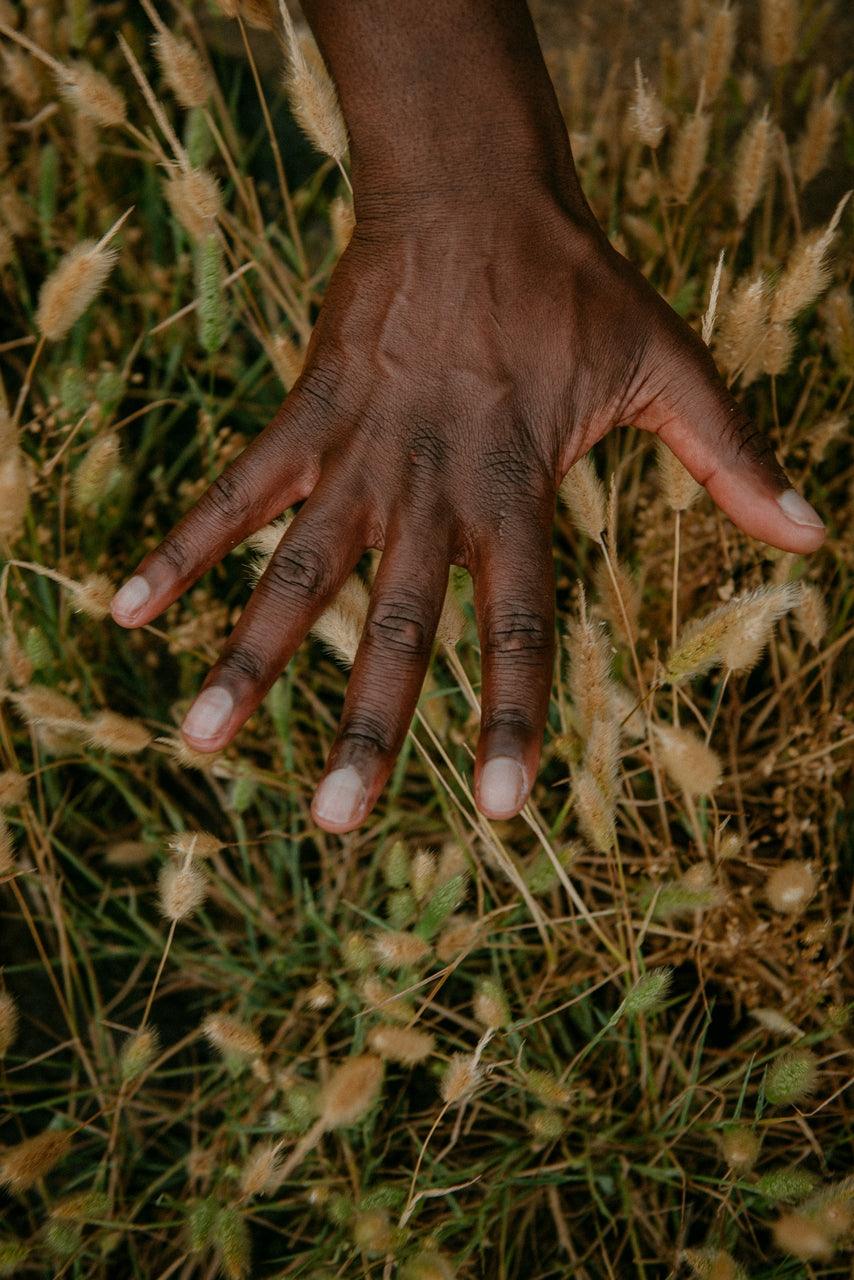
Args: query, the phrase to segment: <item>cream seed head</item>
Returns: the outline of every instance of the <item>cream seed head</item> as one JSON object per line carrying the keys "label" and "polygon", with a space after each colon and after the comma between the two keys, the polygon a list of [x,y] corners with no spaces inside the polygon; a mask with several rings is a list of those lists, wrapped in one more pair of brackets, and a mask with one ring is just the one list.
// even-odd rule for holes
{"label": "cream seed head", "polygon": [[723,1156],[726,1163],[734,1172],[741,1174],[748,1172],[753,1166],[759,1153],[759,1141],[755,1133],[744,1125],[733,1125],[724,1130],[721,1139],[721,1147]]}
{"label": "cream seed head", "polygon": [[407,967],[421,963],[430,955],[430,944],[419,935],[404,931],[386,931],[376,935],[374,942],[375,955],[383,965],[390,969]]}
{"label": "cream seed head", "polygon": [[315,147],[332,158],[340,165],[347,156],[348,146],[347,133],[335,87],[315,43],[308,34],[298,34],[284,0],[280,0],[280,11],[284,29],[286,49],[285,88],[296,120]]}
{"label": "cream seed head", "polygon": [[769,171],[772,153],[773,127],[766,107],[742,133],[736,149],[732,183],[732,197],[739,223],[745,222],[763,194]]}
{"label": "cream seed head", "polygon": [[80,61],[56,70],[61,94],[83,117],[103,127],[114,127],[122,124],[126,121],[127,109],[123,94],[102,74],[86,62]]}
{"label": "cream seed head", "polygon": [[187,109],[204,107],[210,96],[211,85],[207,68],[197,50],[186,38],[176,36],[164,27],[155,36],[154,45],[155,53],[164,78],[180,104]]}
{"label": "cream seed head", "polygon": [[654,150],[658,147],[663,137],[665,129],[664,111],[660,100],[655,92],[649,86],[642,72],[640,60],[635,60],[635,82],[629,117],[630,125],[637,139]]}
{"label": "cream seed head", "polygon": [[120,755],[138,754],[149,746],[152,740],[152,735],[146,727],[139,722],[109,710],[102,710],[89,722],[87,740],[92,745]]}
{"label": "cream seed head", "polygon": [[368,1045],[381,1058],[409,1066],[414,1065],[424,1060],[435,1051],[435,1039],[433,1035],[415,1028],[381,1024],[370,1031],[368,1038]]}
{"label": "cream seed head", "polygon": [[87,309],[102,288],[117,258],[117,249],[88,239],[80,243],[63,258],[41,287],[35,321],[43,336],[51,341],[58,341],[65,336]]}
{"label": "cream seed head", "polygon": [[210,1044],[226,1057],[245,1060],[249,1060],[262,1056],[263,1046],[258,1034],[250,1027],[232,1016],[224,1014],[212,1014],[205,1019],[202,1025],[203,1032]]}
{"label": "cream seed head", "polygon": [[803,911],[816,892],[816,882],[815,873],[810,863],[797,860],[788,860],[772,871],[766,882],[765,893],[768,901],[775,911],[781,914],[795,915]]}
{"label": "cream seed head", "polygon": [[207,893],[207,880],[203,873],[192,863],[180,863],[170,862],[162,868],[159,877],[159,900],[162,913],[171,922],[176,923],[190,916],[203,904]]}
{"label": "cream seed head", "polygon": [[111,600],[115,592],[115,586],[105,574],[93,574],[79,582],[69,585],[75,611],[100,622],[107,617]]}
{"label": "cream seed head", "polygon": [[657,726],[655,732],[664,768],[671,780],[688,795],[694,797],[709,795],[720,785],[722,773],[720,761],[716,753],[691,731],[683,727],[673,726]]}
{"label": "cream seed head", "polygon": [[441,1096],[444,1102],[450,1105],[466,1100],[476,1089],[483,1079],[483,1069],[480,1067],[476,1056],[458,1053],[453,1056],[442,1080],[441,1089]]}
{"label": "cream seed head", "polygon": [[370,597],[363,581],[357,574],[350,574],[335,599],[316,620],[311,629],[313,634],[326,645],[345,666],[351,667],[355,659],[368,613]]}
{"label": "cream seed head", "polygon": [[216,221],[222,210],[221,194],[218,182],[208,170],[197,168],[191,168],[185,171],[175,172],[166,179],[164,189],[167,200],[175,217],[193,241],[201,241],[214,233]]}
{"label": "cream seed head", "polygon": [[71,1144],[71,1135],[69,1131],[48,1130],[13,1146],[6,1148],[0,1155],[0,1184],[16,1194],[27,1191],[56,1166],[68,1152]]}
{"label": "cream seed head", "polygon": [[363,1054],[346,1060],[334,1070],[321,1092],[320,1105],[320,1117],[324,1130],[351,1126],[361,1120],[378,1099],[383,1079],[383,1066],[380,1058],[371,1054]]}
{"label": "cream seed head", "polygon": [[695,503],[702,492],[702,486],[695,480],[676,456],[660,439],[657,443],[657,461],[659,481],[663,496],[671,510],[683,512]]}
{"label": "cream seed head", "polygon": [[571,519],[579,530],[594,541],[600,538],[606,526],[606,499],[604,487],[597,474],[591,458],[588,453],[577,460],[562,481],[559,491],[560,497],[569,511]]}

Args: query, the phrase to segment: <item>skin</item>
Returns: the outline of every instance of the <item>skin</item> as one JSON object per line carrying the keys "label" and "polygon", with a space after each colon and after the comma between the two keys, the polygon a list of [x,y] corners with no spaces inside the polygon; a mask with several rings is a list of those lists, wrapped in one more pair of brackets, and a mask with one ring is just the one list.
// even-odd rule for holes
{"label": "skin", "polygon": [[147,624],[246,536],[296,503],[302,504],[181,728],[186,741],[198,750],[218,750],[234,738],[368,547],[383,553],[338,732],[311,809],[317,824],[342,833],[363,823],[385,784],[410,723],[426,671],[452,563],[472,574],[482,655],[482,718],[475,767],[475,801],[488,818],[509,818],[521,809],[535,780],[551,687],[555,638],[552,527],[557,487],[574,462],[613,427],[627,423],[660,435],[726,514],[745,532],[790,552],[813,552],[825,537],[819,516],[794,492],[765,440],[723,386],[706,347],[626,259],[611,248],[581,193],[565,129],[525,2],[518,0],[304,0],[305,11],[338,88],[350,138],[357,229],[331,280],[302,375],[276,417],[145,560],[111,606],[115,620],[126,627]]}

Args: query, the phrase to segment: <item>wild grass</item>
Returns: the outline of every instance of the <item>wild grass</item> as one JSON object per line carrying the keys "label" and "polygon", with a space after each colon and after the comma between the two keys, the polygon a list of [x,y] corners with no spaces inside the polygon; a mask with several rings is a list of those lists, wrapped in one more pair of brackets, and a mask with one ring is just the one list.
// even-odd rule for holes
{"label": "wild grass", "polygon": [[[844,1277],[851,1268],[851,854],[844,803],[851,757],[852,465],[849,424],[854,368],[848,207],[828,234],[854,148],[844,106],[849,77],[832,82],[836,15],[831,6],[764,0],[759,11],[686,3],[677,35],[637,65],[630,39],[622,62],[598,39],[548,49],[586,191],[609,234],[711,343],[726,374],[830,528],[826,546],[808,562],[748,541],[636,433],[615,432],[565,489],[555,537],[562,639],[541,777],[522,818],[489,824],[472,807],[471,768],[478,718],[479,660],[467,580],[457,573],[417,720],[384,797],[364,829],[340,840],[315,829],[307,807],[333,732],[365,605],[368,562],[231,747],[212,759],[184,749],[175,727],[244,600],[269,536],[238,550],[153,626],[128,634],[104,619],[111,590],[273,413],[297,374],[324,288],[353,223],[340,130],[326,118],[329,159],[305,141],[284,98],[275,6],[229,0],[226,18],[202,8],[0,0],[0,231],[2,398],[0,481],[2,700],[0,704],[0,1086],[2,1090],[0,1275],[405,1277]],[[310,81],[313,99],[295,106],[304,123],[335,105],[315,50],[300,31],[291,42],[290,92]]]}

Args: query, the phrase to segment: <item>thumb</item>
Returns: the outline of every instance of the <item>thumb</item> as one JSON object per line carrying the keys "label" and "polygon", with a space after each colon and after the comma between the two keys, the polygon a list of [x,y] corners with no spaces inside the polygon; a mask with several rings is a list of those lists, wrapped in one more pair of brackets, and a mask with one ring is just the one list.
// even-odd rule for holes
{"label": "thumb", "polygon": [[705,343],[685,324],[685,333],[657,359],[657,384],[662,388],[634,419],[635,425],[656,433],[731,520],[745,533],[788,552],[807,553],[820,547],[826,532],[820,516],[792,485],[778,461],[768,438],[756,428],[723,384]]}

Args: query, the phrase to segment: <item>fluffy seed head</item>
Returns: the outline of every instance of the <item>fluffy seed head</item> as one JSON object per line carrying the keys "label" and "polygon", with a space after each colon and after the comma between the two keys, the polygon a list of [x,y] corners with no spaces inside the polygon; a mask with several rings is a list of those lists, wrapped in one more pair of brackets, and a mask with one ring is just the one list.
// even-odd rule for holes
{"label": "fluffy seed head", "polygon": [[616,842],[615,809],[613,798],[606,797],[590,770],[582,769],[573,781],[573,793],[577,810],[579,823],[583,832],[595,849],[600,852],[607,853],[613,848]]}
{"label": "fluffy seed head", "polygon": [[169,850],[175,855],[181,857],[209,858],[213,856],[223,848],[223,842],[210,833],[202,831],[184,831],[171,834],[167,839],[166,843]]}
{"label": "fluffy seed head", "polygon": [[82,116],[103,127],[117,126],[125,122],[126,116],[126,103],[123,95],[104,75],[85,62],[79,61],[58,71],[59,88],[62,95]]}
{"label": "fluffy seed head", "polygon": [[159,898],[161,911],[166,918],[175,923],[186,918],[199,908],[205,900],[207,889],[207,880],[201,871],[191,863],[178,863],[170,862],[162,868],[159,877]]}
{"label": "fluffy seed head", "polygon": [[16,1003],[10,993],[0,990],[0,1061],[4,1058],[16,1038],[18,1027],[18,1012]]}
{"label": "fluffy seed head", "polygon": [[438,624],[436,636],[437,642],[446,646],[451,649],[455,648],[462,638],[467,624],[465,614],[459,602],[454,587],[453,578],[449,583]]}
{"label": "fluffy seed head", "polygon": [[108,1218],[111,1206],[109,1195],[103,1192],[92,1189],[65,1197],[51,1206],[50,1215],[52,1219],[69,1222],[89,1222]]}
{"label": "fluffy seed head", "polygon": [[772,1203],[797,1203],[805,1199],[815,1188],[817,1180],[814,1174],[799,1167],[785,1167],[770,1170],[761,1176],[756,1183],[756,1188],[760,1195]]}
{"label": "fluffy seed head", "polygon": [[485,1028],[495,1030],[508,1025],[510,1021],[510,1013],[505,993],[499,984],[492,979],[486,978],[480,981],[476,990],[473,1005],[474,1018]]}
{"label": "fluffy seed head", "polygon": [[123,1082],[129,1083],[139,1078],[147,1069],[154,1059],[159,1049],[159,1039],[155,1029],[148,1027],[140,1030],[131,1035],[122,1047],[120,1058],[120,1075]]}
{"label": "fluffy seed head", "polygon": [[829,282],[830,270],[826,261],[826,255],[834,237],[838,224],[851,193],[849,191],[839,202],[826,228],[802,238],[790,255],[772,297],[769,319],[781,325],[786,325],[815,300]]}
{"label": "fluffy seed head", "polygon": [[697,1280],[747,1280],[746,1274],[729,1252],[713,1248],[683,1250],[682,1258],[690,1267]]}
{"label": "fluffy seed head", "polygon": [[741,1173],[748,1172],[753,1166],[759,1153],[759,1141],[755,1133],[747,1127],[739,1125],[735,1125],[726,1129],[722,1135],[721,1142],[722,1154],[727,1165],[736,1172]]}
{"label": "fluffy seed head", "polygon": [[457,914],[450,917],[440,935],[436,944],[436,956],[444,965],[475,946],[480,936],[480,923],[476,918],[463,914]]}
{"label": "fluffy seed head", "polygon": [[177,172],[168,177],[164,185],[165,196],[176,219],[194,241],[202,241],[214,232],[216,219],[221,215],[222,206],[220,188],[214,176],[206,169],[192,168],[186,171]]}
{"label": "fluffy seed head", "polygon": [[120,462],[120,448],[118,438],[115,432],[109,431],[93,440],[72,477],[72,488],[73,504],[76,511],[84,512],[99,502],[115,476]]}
{"label": "fluffy seed head", "polygon": [[335,88],[315,43],[308,35],[298,36],[284,1],[279,0],[285,32],[286,51],[285,87],[295,118],[313,145],[320,151],[342,164],[348,152],[347,133]]}
{"label": "fluffy seed head", "polygon": [[441,1089],[441,1096],[444,1102],[452,1104],[462,1101],[470,1096],[479,1085],[483,1077],[483,1072],[475,1056],[458,1053],[453,1056],[442,1080]]}
{"label": "fluffy seed head", "polygon": [[224,1014],[212,1014],[205,1019],[202,1025],[203,1032],[210,1044],[226,1057],[245,1060],[249,1060],[262,1056],[263,1048],[260,1038],[252,1028],[232,1017]]}
{"label": "fluffy seed head", "polygon": [[280,1159],[278,1145],[268,1139],[254,1145],[240,1174],[240,1188],[243,1196],[248,1199],[267,1194],[276,1189],[278,1178]]}
{"label": "fluffy seed head", "polygon": [[322,1090],[320,1104],[320,1115],[324,1128],[331,1129],[350,1126],[358,1122],[372,1107],[378,1098],[383,1078],[383,1066],[380,1058],[370,1054],[363,1054],[349,1059],[336,1068]]}
{"label": "fluffy seed head", "polygon": [[721,779],[721,766],[717,754],[691,731],[678,726],[659,726],[656,730],[656,738],[659,744],[662,763],[671,780],[688,795],[696,797],[710,794],[719,786]]}
{"label": "fluffy seed head", "polygon": [[64,337],[89,306],[101,289],[116,260],[117,250],[113,247],[98,244],[91,239],[80,243],[63,258],[41,287],[36,317],[37,326],[44,337],[51,341],[57,341]]}
{"label": "fluffy seed head", "polygon": [[727,3],[708,12],[706,20],[703,45],[703,65],[702,72],[707,102],[713,101],[730,72],[735,42],[737,26],[737,11]]}
{"label": "fluffy seed head", "polygon": [[264,345],[276,374],[287,392],[292,388],[303,369],[305,353],[288,334],[280,332],[271,335]]}
{"label": "fluffy seed head", "polygon": [[812,646],[818,648],[828,629],[828,617],[824,600],[818,588],[813,583],[802,583],[800,600],[795,610],[795,614],[799,627]]}
{"label": "fluffy seed head", "polygon": [[218,1251],[222,1270],[227,1280],[248,1280],[251,1257],[251,1240],[248,1226],[239,1209],[232,1206],[223,1206],[217,1213],[212,1232]]}
{"label": "fluffy seed head", "polygon": [[657,1011],[666,1000],[672,981],[672,969],[664,967],[654,969],[641,976],[624,999],[621,1011],[629,1017]]}
{"label": "fluffy seed head", "polygon": [[180,104],[187,109],[205,106],[210,94],[210,83],[207,70],[195,47],[185,38],[176,36],[164,28],[157,33],[154,42],[155,53],[165,79]]}
{"label": "fluffy seed head", "polygon": [[770,874],[765,884],[765,894],[772,908],[782,914],[798,914],[804,909],[814,895],[816,888],[816,878],[811,864],[802,861],[790,860],[783,863]]}
{"label": "fluffy seed head", "polygon": [[115,591],[114,585],[105,574],[92,574],[83,580],[69,586],[75,611],[98,621],[102,620],[109,614],[109,603]]}
{"label": "fluffy seed head", "polygon": [[569,690],[582,738],[586,741],[596,720],[612,718],[614,684],[611,678],[611,652],[607,635],[603,627],[592,622],[588,617],[583,600],[579,616],[568,624],[565,643],[569,658]]}
{"label": "fluffy seed head", "polygon": [[14,873],[15,867],[14,845],[11,832],[5,819],[0,814],[0,877],[5,877]]}
{"label": "fluffy seed head", "polygon": [[840,107],[836,84],[824,98],[815,99],[810,108],[805,129],[796,147],[796,172],[799,183],[803,187],[825,167],[840,118]]}
{"label": "fluffy seed head", "polygon": [[0,773],[0,810],[17,807],[25,800],[28,788],[28,782],[24,775],[14,770],[7,770]]}
{"label": "fluffy seed head", "polygon": [[819,1222],[803,1213],[794,1211],[782,1215],[775,1224],[773,1232],[775,1244],[784,1253],[805,1261],[831,1258],[833,1251],[833,1243]]}
{"label": "fluffy seed head", "polygon": [[26,459],[22,450],[15,444],[0,455],[0,550],[12,548],[23,532],[24,523],[29,503],[29,480]]}
{"label": "fluffy seed head", "polygon": [[690,200],[705,165],[708,148],[711,117],[707,112],[698,109],[683,122],[676,136],[670,168],[670,187],[673,198],[678,204],[685,204]]}
{"label": "fluffy seed head", "polygon": [[854,375],[854,305],[849,290],[841,285],[829,292],[824,300],[821,308],[826,340],[832,354],[841,371],[848,376]]}
{"label": "fluffy seed head", "polygon": [[6,1149],[0,1156],[0,1185],[17,1194],[27,1190],[48,1173],[66,1155],[71,1143],[71,1132],[49,1130]]}
{"label": "fluffy seed head", "polygon": [[370,1256],[382,1256],[392,1251],[394,1235],[388,1210],[381,1207],[362,1209],[356,1214],[353,1224],[353,1239],[357,1247]]}
{"label": "fluffy seed head", "polygon": [[539,1070],[531,1070],[524,1073],[524,1080],[526,1088],[541,1102],[550,1108],[560,1107],[565,1108],[570,1105],[574,1097],[573,1092],[570,1088],[562,1083],[551,1073]]}
{"label": "fluffy seed head", "polygon": [[818,1059],[809,1049],[795,1049],[786,1052],[775,1059],[768,1069],[765,1082],[765,1093],[768,1101],[775,1105],[790,1105],[802,1099],[814,1091],[818,1075]]}
{"label": "fluffy seed head", "polygon": [[337,255],[341,256],[348,246],[355,228],[355,217],[352,203],[340,196],[336,196],[330,203],[329,214],[333,241]]}
{"label": "fluffy seed head", "polygon": [[762,274],[743,278],[734,286],[722,311],[721,321],[715,341],[715,352],[718,363],[726,374],[735,375],[756,356],[765,339],[770,301],[769,288]]}
{"label": "fluffy seed head", "polygon": [[85,732],[86,722],[82,714],[72,700],[55,689],[33,683],[27,690],[13,695],[13,701],[29,724],[36,727],[42,726],[64,732]]}
{"label": "fluffy seed head", "polygon": [[559,492],[561,498],[568,509],[572,520],[578,529],[592,539],[599,540],[606,526],[606,506],[605,489],[588,454],[577,460],[562,481]]}
{"label": "fluffy seed head", "polygon": [[767,643],[775,621],[795,605],[799,597],[798,587],[789,583],[778,586],[767,586],[739,595],[703,617],[691,620],[684,628],[667,660],[665,671],[667,677],[673,684],[690,678],[721,662],[733,671],[748,670],[759,658]]}
{"label": "fluffy seed head", "polygon": [[798,0],[760,0],[760,23],[762,54],[766,65],[772,68],[783,66],[792,60],[797,47]]}
{"label": "fluffy seed head", "polygon": [[702,491],[702,486],[694,479],[676,456],[662,441],[657,441],[657,461],[659,480],[664,498],[670,508],[675,511],[685,511],[696,501]]}
{"label": "fluffy seed head", "polygon": [[89,723],[87,740],[90,744],[120,755],[136,754],[144,750],[152,741],[152,736],[143,724],[111,711],[105,710],[99,713]]}
{"label": "fluffy seed head", "polygon": [[772,151],[773,127],[766,108],[751,123],[741,136],[736,150],[732,183],[732,197],[739,222],[744,223],[756,205],[764,190],[768,175]]}
{"label": "fluffy seed head", "polygon": [[121,841],[110,845],[105,852],[105,860],[109,865],[117,867],[132,867],[141,865],[150,860],[153,855],[153,847],[141,841]]}
{"label": "fluffy seed head", "polygon": [[404,931],[385,931],[375,936],[374,942],[375,953],[380,962],[388,968],[401,968],[421,963],[430,953],[430,946],[425,939],[416,934]]}
{"label": "fluffy seed head", "polygon": [[649,86],[642,73],[640,59],[635,60],[635,84],[629,119],[631,128],[638,140],[654,149],[660,144],[665,130],[664,111],[659,98]]}
{"label": "fluffy seed head", "polygon": [[430,1250],[420,1252],[405,1263],[401,1271],[401,1280],[455,1280],[456,1272],[447,1258],[437,1252]]}
{"label": "fluffy seed head", "polygon": [[381,1024],[371,1030],[368,1040],[371,1049],[381,1058],[407,1065],[413,1065],[424,1060],[434,1051],[435,1039],[431,1034],[414,1028]]}

